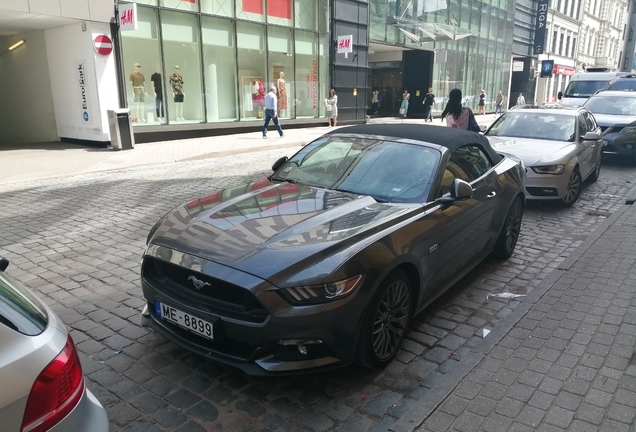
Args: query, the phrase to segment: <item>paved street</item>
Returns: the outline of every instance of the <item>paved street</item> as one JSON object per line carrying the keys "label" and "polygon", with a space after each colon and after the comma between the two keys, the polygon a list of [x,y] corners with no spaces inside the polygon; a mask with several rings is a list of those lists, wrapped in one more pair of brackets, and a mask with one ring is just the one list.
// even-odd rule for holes
{"label": "paved street", "polygon": [[[183,202],[233,184],[262,177],[279,155],[292,155],[296,146],[230,156],[138,167],[0,184],[0,223],[0,254],[12,260],[7,272],[40,294],[70,328],[81,356],[89,387],[107,408],[113,431],[197,431],[202,430],[261,431],[361,431],[413,430],[424,418],[422,403],[438,393],[448,378],[470,360],[470,351],[488,339],[482,337],[484,328],[496,334],[518,307],[528,303],[527,297],[499,299],[489,294],[508,293],[531,296],[549,274],[563,264],[568,256],[586,241],[594,229],[624,207],[625,197],[634,191],[636,167],[628,161],[606,160],[598,183],[585,185],[580,201],[569,209],[530,203],[525,214],[520,241],[512,258],[504,262],[488,259],[415,319],[399,356],[386,370],[371,372],[353,366],[334,372],[294,378],[254,378],[184,351],[139,325],[139,313],[143,304],[139,282],[139,263],[148,230],[166,211]],[[472,418],[450,413],[443,427],[463,428]],[[549,297],[566,303],[574,278]],[[432,422],[439,417],[430,416],[421,430],[447,430]],[[550,419],[569,415],[559,412],[545,416]],[[450,394],[472,401],[466,393]],[[467,379],[486,379],[476,372]],[[585,274],[579,263],[572,269]],[[502,348],[499,355],[513,355]],[[604,298],[613,305],[616,298]]]}

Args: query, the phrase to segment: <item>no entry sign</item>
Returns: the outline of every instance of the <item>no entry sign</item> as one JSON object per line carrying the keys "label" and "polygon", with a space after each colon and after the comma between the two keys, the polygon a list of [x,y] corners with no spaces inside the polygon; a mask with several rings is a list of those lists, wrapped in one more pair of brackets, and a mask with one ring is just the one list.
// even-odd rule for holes
{"label": "no entry sign", "polygon": [[96,52],[101,55],[108,55],[112,52],[113,48],[113,44],[111,39],[106,35],[97,35],[94,40],[94,47]]}

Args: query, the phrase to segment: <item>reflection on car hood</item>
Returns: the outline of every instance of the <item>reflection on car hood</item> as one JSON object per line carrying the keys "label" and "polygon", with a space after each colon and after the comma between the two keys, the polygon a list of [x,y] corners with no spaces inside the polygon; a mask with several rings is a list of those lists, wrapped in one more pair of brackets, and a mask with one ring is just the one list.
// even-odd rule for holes
{"label": "reflection on car hood", "polygon": [[384,228],[386,223],[421,208],[419,204],[406,204],[402,205],[378,203],[371,197],[287,183],[271,183],[267,179],[234,187],[193,201],[175,209],[165,217],[152,238],[151,243],[165,246],[226,265],[266,279],[284,268],[313,256],[319,261],[329,254],[339,251]]}
{"label": "reflection on car hood", "polygon": [[602,127],[621,126],[626,126],[636,121],[636,117],[634,116],[621,115],[599,114],[594,114],[594,118],[596,119],[598,125]]}
{"label": "reflection on car hood", "polygon": [[545,140],[508,137],[496,136],[487,136],[493,148],[497,151],[511,154],[521,158],[526,166],[535,166],[543,164],[559,163],[568,159],[569,155],[574,151],[576,147],[574,143],[568,142]]}

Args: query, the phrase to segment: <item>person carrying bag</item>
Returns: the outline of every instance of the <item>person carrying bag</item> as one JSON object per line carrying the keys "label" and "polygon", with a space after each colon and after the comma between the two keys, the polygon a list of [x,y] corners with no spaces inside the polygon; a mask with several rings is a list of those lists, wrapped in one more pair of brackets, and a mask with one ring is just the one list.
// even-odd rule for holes
{"label": "person carrying bag", "polygon": [[449,99],[441,115],[441,119],[446,121],[447,126],[460,129],[469,130],[475,132],[480,132],[480,128],[471,109],[462,105],[462,95],[461,90],[456,88],[450,91],[449,95]]}

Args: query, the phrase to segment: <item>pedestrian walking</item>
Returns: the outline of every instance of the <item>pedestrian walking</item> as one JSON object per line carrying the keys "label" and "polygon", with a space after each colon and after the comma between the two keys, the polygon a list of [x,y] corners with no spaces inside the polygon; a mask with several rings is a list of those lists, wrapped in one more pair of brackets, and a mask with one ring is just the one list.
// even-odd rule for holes
{"label": "pedestrian walking", "polygon": [[455,88],[450,91],[448,101],[441,115],[442,121],[446,120],[446,125],[450,127],[479,132],[479,127],[476,122],[474,115],[471,109],[462,105],[462,93],[460,89]]}
{"label": "pedestrian walking", "polygon": [[436,103],[435,100],[435,96],[433,93],[433,89],[429,88],[427,93],[424,97],[423,103],[424,107],[424,116],[425,122],[428,121],[432,122],[432,106]]}
{"label": "pedestrian walking", "polygon": [[522,93],[520,93],[517,99],[516,105],[518,106],[523,105],[527,104],[526,103],[525,99]]}
{"label": "pedestrian walking", "polygon": [[482,89],[480,92],[479,96],[478,107],[478,112],[480,115],[484,115],[485,113],[485,105],[486,95],[484,90]]}
{"label": "pedestrian walking", "polygon": [[337,107],[338,98],[336,93],[334,89],[331,89],[329,93],[329,98],[325,99],[327,115],[329,126],[337,126],[338,105]]}
{"label": "pedestrian walking", "polygon": [[282,128],[279,122],[277,108],[277,98],[276,94],[277,90],[277,87],[273,85],[268,93],[265,97],[265,119],[263,129],[263,138],[267,138],[266,137],[270,120],[274,123],[281,137],[284,135]]}
{"label": "pedestrian walking", "polygon": [[380,100],[378,88],[375,88],[373,92],[372,93],[372,100],[371,98],[372,106],[372,112],[375,116],[376,115],[378,114],[379,104]]}
{"label": "pedestrian walking", "polygon": [[402,100],[401,105],[399,111],[400,117],[401,115],[404,119],[406,117],[408,110],[409,105],[410,95],[407,89],[404,89],[402,96]]}
{"label": "pedestrian walking", "polygon": [[503,94],[502,91],[499,91],[496,97],[496,106],[495,117],[497,114],[501,115],[502,113],[502,109],[504,101],[504,99],[505,99]]}

